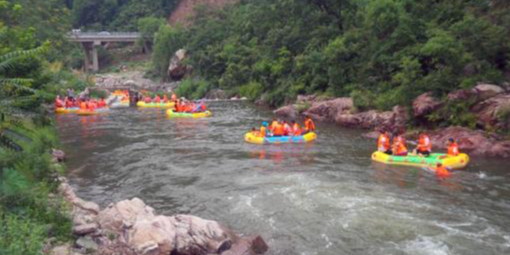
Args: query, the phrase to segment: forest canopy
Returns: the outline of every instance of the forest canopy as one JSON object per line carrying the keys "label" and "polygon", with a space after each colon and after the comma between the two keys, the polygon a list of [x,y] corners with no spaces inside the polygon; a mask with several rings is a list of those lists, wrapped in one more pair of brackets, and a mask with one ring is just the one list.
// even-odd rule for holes
{"label": "forest canopy", "polygon": [[[461,88],[469,88],[480,82],[499,84],[507,80],[510,25],[510,2],[502,0],[464,1],[394,0],[286,0],[282,1],[262,0],[246,0],[219,11],[212,11],[205,8],[199,9],[194,24],[187,28],[170,27],[166,25],[159,30],[153,56],[153,72],[165,78],[170,54],[183,47],[190,53],[189,63],[194,67],[195,75],[206,81],[207,89],[196,85],[196,90],[206,91],[217,88],[254,99],[262,99],[270,105],[280,105],[295,98],[299,94],[321,94],[333,96],[353,96],[357,104],[362,108],[388,109],[397,104],[406,105],[420,93],[431,91],[437,96],[444,96],[447,92]],[[187,89],[196,96],[203,96],[191,89]]]}

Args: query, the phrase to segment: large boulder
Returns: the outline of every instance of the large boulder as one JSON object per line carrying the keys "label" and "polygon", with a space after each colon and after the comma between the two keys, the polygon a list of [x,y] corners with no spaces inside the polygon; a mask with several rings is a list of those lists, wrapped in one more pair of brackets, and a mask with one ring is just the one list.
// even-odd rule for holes
{"label": "large boulder", "polygon": [[498,86],[489,84],[480,84],[476,86],[473,89],[476,93],[479,100],[485,100],[505,92],[504,89]]}
{"label": "large boulder", "polygon": [[353,102],[351,98],[336,98],[336,99],[324,101],[316,102],[315,101],[312,105],[308,110],[304,112],[305,115],[317,119],[327,121],[335,121],[338,115],[344,114],[352,110],[353,106]]}
{"label": "large boulder", "polygon": [[276,109],[278,110],[273,111],[274,114],[281,117],[294,119],[298,116],[298,112],[295,106],[293,105],[289,105]]}
{"label": "large boulder", "polygon": [[170,63],[168,69],[168,76],[174,80],[179,80],[183,78],[189,70],[188,66],[183,64],[182,62],[186,57],[186,50],[182,49],[181,49],[176,52],[175,53],[170,60]]}
{"label": "large boulder", "polygon": [[447,142],[449,138],[453,138],[457,140],[461,152],[466,152],[472,155],[482,155],[496,157],[510,157],[510,141],[500,141],[499,137],[491,135],[479,130],[472,130],[462,127],[450,127],[445,129],[435,131],[430,134],[431,141],[434,149],[439,149],[446,150],[447,146]]}
{"label": "large boulder", "polygon": [[349,127],[359,127],[367,129],[376,128],[384,128],[392,130],[399,130],[405,127],[406,123],[408,120],[407,110],[403,107],[399,106],[395,106],[392,111],[388,111],[380,112],[373,110],[368,111],[354,114],[348,113],[341,114],[336,117],[335,120],[336,123],[342,126]]}
{"label": "large boulder", "polygon": [[108,207],[99,213],[98,218],[99,223],[102,229],[109,231],[113,233],[121,233],[124,227],[128,228],[134,225],[137,221],[145,219],[150,219],[155,217],[153,208],[146,205],[140,198],[134,198],[130,200],[124,200],[117,203],[108,205]]}
{"label": "large boulder", "polygon": [[437,99],[432,96],[432,93],[428,92],[423,94],[419,96],[414,100],[412,105],[415,118],[416,117],[422,117],[438,109],[441,105],[441,104]]}
{"label": "large boulder", "polygon": [[214,99],[223,100],[227,98],[226,94],[223,90],[219,89],[216,89],[209,91],[205,96],[206,99]]}
{"label": "large boulder", "polygon": [[476,116],[478,123],[483,126],[490,127],[497,127],[502,128],[501,125],[507,125],[510,121],[509,119],[501,119],[504,117],[508,118],[510,115],[505,113],[506,111],[510,111],[510,95],[506,94],[501,94],[483,101],[476,104],[470,109]]}

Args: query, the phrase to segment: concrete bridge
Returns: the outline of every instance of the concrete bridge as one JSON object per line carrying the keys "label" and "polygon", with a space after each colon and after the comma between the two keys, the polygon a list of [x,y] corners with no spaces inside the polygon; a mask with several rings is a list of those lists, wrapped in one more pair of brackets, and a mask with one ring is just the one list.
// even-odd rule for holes
{"label": "concrete bridge", "polygon": [[69,41],[81,43],[85,53],[85,67],[86,71],[92,71],[96,72],[99,71],[99,66],[97,48],[102,46],[108,43],[115,42],[136,42],[141,38],[141,34],[137,32],[83,32],[74,30],[66,36]]}

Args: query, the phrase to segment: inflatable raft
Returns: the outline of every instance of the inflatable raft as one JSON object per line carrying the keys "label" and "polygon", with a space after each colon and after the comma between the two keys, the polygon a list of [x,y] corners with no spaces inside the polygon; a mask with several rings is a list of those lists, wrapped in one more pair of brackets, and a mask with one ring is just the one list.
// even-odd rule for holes
{"label": "inflatable raft", "polygon": [[249,143],[256,144],[271,144],[294,143],[305,143],[314,141],[317,137],[316,133],[312,132],[306,134],[301,136],[290,136],[268,137],[261,137],[257,136],[257,134],[253,132],[249,132],[245,134],[245,141]]}
{"label": "inflatable raft", "polygon": [[169,108],[174,106],[175,104],[174,102],[162,103],[146,103],[142,101],[138,101],[140,102],[137,102],[137,106],[143,108]]}
{"label": "inflatable raft", "polygon": [[192,118],[203,118],[211,116],[213,114],[209,111],[193,113],[177,112],[175,112],[171,109],[170,109],[168,111],[167,109],[167,114],[169,117],[173,117]]}
{"label": "inflatable raft", "polygon": [[448,168],[453,169],[458,169],[466,167],[469,162],[469,155],[462,153],[457,156],[448,156],[442,153],[434,153],[427,157],[420,156],[416,155],[400,156],[395,156],[389,155],[385,153],[377,151],[372,154],[372,160],[378,162],[385,164],[392,165],[397,165],[419,167],[435,167],[439,163]]}
{"label": "inflatable raft", "polygon": [[56,108],[55,111],[57,113],[67,114],[70,113],[78,113],[76,112],[80,109],[78,107],[74,108],[65,108],[61,107],[63,108]]}
{"label": "inflatable raft", "polygon": [[79,109],[76,113],[81,116],[89,116],[93,115],[104,114],[108,112],[109,110],[109,108],[100,108],[102,109],[90,110],[83,110]]}

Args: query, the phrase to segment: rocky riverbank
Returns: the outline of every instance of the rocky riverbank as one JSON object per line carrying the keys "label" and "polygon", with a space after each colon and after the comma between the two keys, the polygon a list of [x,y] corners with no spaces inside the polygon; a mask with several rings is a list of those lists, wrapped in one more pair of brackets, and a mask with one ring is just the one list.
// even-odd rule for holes
{"label": "rocky riverbank", "polygon": [[[424,93],[415,99],[410,110],[401,106],[396,106],[390,111],[380,111],[372,110],[360,112],[355,109],[352,98],[319,99],[315,96],[299,96],[295,104],[284,106],[273,112],[281,117],[294,118],[301,115],[310,116],[317,120],[335,123],[343,127],[360,128],[374,131],[367,134],[366,137],[377,137],[377,130],[383,128],[395,131],[405,129],[411,118],[423,128],[429,130],[435,149],[446,149],[446,141],[450,136],[458,139],[460,149],[473,155],[480,155],[496,157],[510,158],[510,141],[501,136],[488,131],[498,129],[508,129],[510,124],[510,89],[499,86],[487,84],[480,84],[472,89],[453,91],[445,99],[441,100],[428,93]],[[457,113],[450,109],[451,105],[460,102],[466,102],[466,110],[473,117],[477,130],[461,127],[431,128],[435,126],[433,113],[440,110],[444,115],[435,118],[447,117]],[[412,138],[417,134],[409,133],[408,137]]]}
{"label": "rocky riverbank", "polygon": [[52,247],[50,254],[59,255],[91,254],[106,255],[120,254],[125,255],[135,254],[148,255],[197,255],[204,254],[239,255],[264,254],[269,248],[260,236],[241,237],[229,229],[216,222],[189,215],[178,215],[170,216],[158,215],[153,208],[145,204],[142,200],[135,198],[113,203],[102,209],[95,203],[81,199],[75,193],[65,178],[61,177],[59,190],[63,197],[70,205],[69,213],[73,221],[73,233],[76,237],[74,244],[68,244]]}

